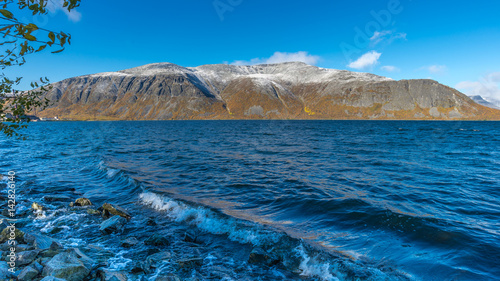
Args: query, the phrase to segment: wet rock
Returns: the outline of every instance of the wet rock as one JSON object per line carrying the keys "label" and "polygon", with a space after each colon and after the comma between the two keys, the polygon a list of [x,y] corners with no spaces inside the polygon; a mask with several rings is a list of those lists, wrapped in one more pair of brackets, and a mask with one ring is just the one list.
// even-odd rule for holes
{"label": "wet rock", "polygon": [[25,251],[17,253],[17,265],[20,266],[29,264],[35,260],[38,255],[40,251],[38,250],[34,250],[30,251]]}
{"label": "wet rock", "polygon": [[93,209],[89,208],[88,210],[87,208],[87,213],[91,215],[100,215],[101,213],[101,212],[95,209]]}
{"label": "wet rock", "polygon": [[181,280],[177,275],[173,274],[167,274],[169,275],[165,275],[156,277],[155,281],[181,281]]}
{"label": "wet rock", "polygon": [[148,220],[146,224],[149,226],[156,226],[157,224],[155,220],[153,219],[155,218],[148,218]]}
{"label": "wet rock", "polygon": [[198,267],[202,265],[203,263],[203,259],[201,258],[191,258],[189,259],[185,259],[177,260],[178,265],[182,268],[186,268],[189,269],[194,267]]}
{"label": "wet rock", "polygon": [[89,199],[85,198],[78,198],[78,200],[77,198],[73,204],[75,206],[81,206],[81,207],[85,206],[89,206],[93,205],[91,201]]}
{"label": "wet rock", "polygon": [[35,211],[39,211],[39,212],[43,211],[43,206],[35,202],[33,202],[31,206],[31,208]]}
{"label": "wet rock", "polygon": [[249,256],[248,262],[252,264],[262,264],[270,266],[276,264],[280,261],[279,260],[268,253],[261,248],[258,248],[258,247],[253,249]]}
{"label": "wet rock", "polygon": [[90,269],[80,260],[74,252],[69,251],[69,252],[60,253],[52,258],[46,265],[43,270],[43,276],[50,276],[65,279],[68,281],[81,281],[90,274]]}
{"label": "wet rock", "polygon": [[88,244],[86,248],[91,251],[97,253],[95,254],[99,254],[108,253],[115,254],[114,252],[107,250],[104,248],[100,246],[93,244]]}
{"label": "wet rock", "polygon": [[126,218],[126,219],[130,219],[131,217],[131,215],[124,209],[116,205],[108,204],[110,203],[106,203],[101,207],[98,209],[100,210],[103,216],[103,217],[108,218],[114,215],[120,216]]}
{"label": "wet rock", "polygon": [[148,257],[150,255],[152,255],[161,251],[157,248],[149,248],[146,250],[147,252]]}
{"label": "wet rock", "polygon": [[64,279],[63,279],[50,276],[47,276],[42,279],[39,281],[68,281]]}
{"label": "wet rock", "polygon": [[49,248],[51,250],[60,250],[64,248],[61,243],[57,242],[59,241],[54,240],[54,242],[53,240]]}
{"label": "wet rock", "polygon": [[71,249],[67,249],[66,252],[71,254],[77,257],[84,265],[86,267],[89,269],[93,269],[94,267],[95,262],[94,260],[83,253],[77,248],[69,248]]}
{"label": "wet rock", "polygon": [[11,238],[15,239],[19,244],[24,244],[25,240],[24,239],[25,233],[14,226],[9,226],[2,230],[2,232],[0,234],[0,243],[2,243],[10,239]]}
{"label": "wet rock", "polygon": [[128,237],[130,238],[127,238],[121,242],[121,246],[127,248],[128,248],[132,247],[136,245],[140,242],[137,238],[133,237]]}
{"label": "wet rock", "polygon": [[37,270],[37,271],[41,273],[43,271],[43,267],[40,263],[35,261],[36,262],[34,262],[30,265]]}
{"label": "wet rock", "polygon": [[[33,247],[29,245],[25,244],[18,244],[14,247],[16,248],[16,252],[20,252],[25,251],[33,250]],[[7,244],[8,246],[8,241]],[[10,245],[9,248],[11,247]]]}
{"label": "wet rock", "polygon": [[123,231],[124,227],[127,222],[128,221],[124,218],[120,216],[114,216],[102,222],[100,226],[100,230],[101,232],[106,234],[110,234],[114,232],[119,232]]}
{"label": "wet rock", "polygon": [[40,253],[40,255],[41,257],[46,258],[51,258],[60,253],[60,251],[56,250],[46,249],[44,250]]}
{"label": "wet rock", "polygon": [[12,276],[11,272],[9,272],[9,267],[6,261],[0,261],[0,280],[9,280],[10,276],[11,278]]}
{"label": "wet rock", "polygon": [[35,246],[35,249],[49,249],[54,242],[61,244],[58,241],[50,237],[39,234],[34,234],[28,233],[25,235],[25,239],[28,244],[33,245],[34,248]]}
{"label": "wet rock", "polygon": [[98,276],[99,276],[101,281],[127,281],[128,279],[125,272],[120,272],[112,271],[105,269],[100,269],[98,272]]}
{"label": "wet rock", "polygon": [[145,245],[160,246],[166,246],[170,245],[170,242],[163,236],[158,234],[154,234],[146,240],[144,242]]}
{"label": "wet rock", "polygon": [[182,239],[186,242],[195,243],[197,243],[197,232],[196,232],[192,230],[189,230],[184,233],[184,239]]}
{"label": "wet rock", "polygon": [[131,272],[135,274],[143,272],[146,274],[150,274],[151,272],[151,264],[146,261],[138,261],[140,262],[135,262],[134,266],[131,268]]}
{"label": "wet rock", "polygon": [[22,281],[29,281],[34,279],[40,272],[33,267],[31,266],[27,266],[20,272],[17,278],[17,280]]}
{"label": "wet rock", "polygon": [[146,261],[153,265],[158,264],[158,263],[168,259],[171,259],[172,256],[170,252],[164,251],[163,252],[159,252],[149,256],[146,259]]}
{"label": "wet rock", "polygon": [[57,195],[47,195],[42,198],[47,202],[66,202],[71,201],[71,198],[67,196]]}
{"label": "wet rock", "polygon": [[38,258],[37,261],[38,262],[43,266],[44,266],[53,258],[49,257],[40,257],[42,258]]}

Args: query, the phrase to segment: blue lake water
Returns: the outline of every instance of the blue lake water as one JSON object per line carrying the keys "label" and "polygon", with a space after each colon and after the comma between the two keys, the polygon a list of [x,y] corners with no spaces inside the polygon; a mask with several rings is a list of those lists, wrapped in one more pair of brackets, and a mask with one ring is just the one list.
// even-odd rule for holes
{"label": "blue lake water", "polygon": [[[111,202],[124,207],[135,215],[126,234],[141,237],[153,231],[175,234],[189,229],[212,237],[197,253],[205,260],[198,272],[204,277],[218,270],[234,280],[278,280],[299,278],[315,280],[500,280],[500,122],[330,121],[122,121],[116,122],[33,122],[25,132],[29,139],[23,143],[0,136],[0,174],[13,170],[18,176],[21,208],[29,208],[30,201],[39,201],[49,193],[74,197],[85,196],[97,204]],[[61,212],[59,207],[49,205],[47,217],[26,222],[26,228],[47,233],[75,244],[96,243],[110,246],[117,254],[109,267],[122,270],[131,265],[134,254],[113,244],[117,237],[104,238],[93,230],[100,221],[85,214]],[[245,254],[254,247],[261,247],[281,259],[280,266],[253,268]],[[179,256],[191,254],[181,242],[169,246]],[[152,216],[158,225],[141,227]],[[280,272],[280,267],[296,274],[287,276]]]}

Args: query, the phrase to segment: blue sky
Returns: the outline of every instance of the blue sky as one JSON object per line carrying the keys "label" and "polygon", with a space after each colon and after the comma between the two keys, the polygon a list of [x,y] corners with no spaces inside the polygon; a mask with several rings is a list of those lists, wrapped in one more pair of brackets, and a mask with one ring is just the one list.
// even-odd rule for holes
{"label": "blue sky", "polygon": [[470,94],[477,93],[500,100],[498,84],[500,80],[500,24],[498,19],[499,1],[432,1],[428,0],[340,1],[223,0],[143,1],[83,1],[77,11],[69,14],[57,9],[42,17],[25,16],[25,21],[32,21],[45,28],[72,33],[72,44],[61,54],[52,54],[47,51],[29,57],[26,65],[4,71],[8,76],[25,76],[20,88],[27,89],[30,81],[46,75],[53,82],[69,77],[100,72],[115,71],[155,62],[170,62],[185,66],[222,63],[251,64],[298,60],[322,67],[374,73],[396,79],[431,78]]}

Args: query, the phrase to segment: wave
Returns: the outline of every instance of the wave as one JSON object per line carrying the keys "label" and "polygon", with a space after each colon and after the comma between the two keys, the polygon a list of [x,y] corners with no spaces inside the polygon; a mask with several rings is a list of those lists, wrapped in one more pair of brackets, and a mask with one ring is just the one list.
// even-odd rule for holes
{"label": "wave", "polygon": [[360,279],[369,280],[412,280],[411,276],[392,268],[388,273],[365,263],[361,264],[341,253],[332,253],[313,245],[302,239],[297,239],[277,230],[252,222],[234,218],[218,212],[207,207],[177,200],[155,193],[147,191],[139,195],[140,203],[164,214],[171,220],[179,223],[183,223],[194,226],[206,232],[217,235],[223,235],[232,241],[244,244],[249,244],[263,249],[272,255],[291,271],[305,277],[316,278],[327,281],[354,280]]}

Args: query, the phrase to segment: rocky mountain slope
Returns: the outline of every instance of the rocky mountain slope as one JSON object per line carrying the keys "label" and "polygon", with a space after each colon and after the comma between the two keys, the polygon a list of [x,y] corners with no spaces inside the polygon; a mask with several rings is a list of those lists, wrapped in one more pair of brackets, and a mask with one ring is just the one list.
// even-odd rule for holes
{"label": "rocky mountain slope", "polygon": [[120,71],[75,77],[53,84],[53,88],[46,96],[54,103],[39,115],[43,117],[59,116],[64,119],[89,120],[157,120],[180,119],[443,119],[500,120],[500,111],[480,105],[456,90],[432,80],[404,80],[398,81],[371,74],[321,68],[297,62],[288,63],[248,66],[222,65],[206,65],[188,68],[169,63],[157,63]]}
{"label": "rocky mountain slope", "polygon": [[471,99],[477,103],[482,105],[488,107],[496,109],[500,109],[500,107],[497,106],[493,103],[486,100],[481,96],[477,95],[473,96],[469,96]]}

